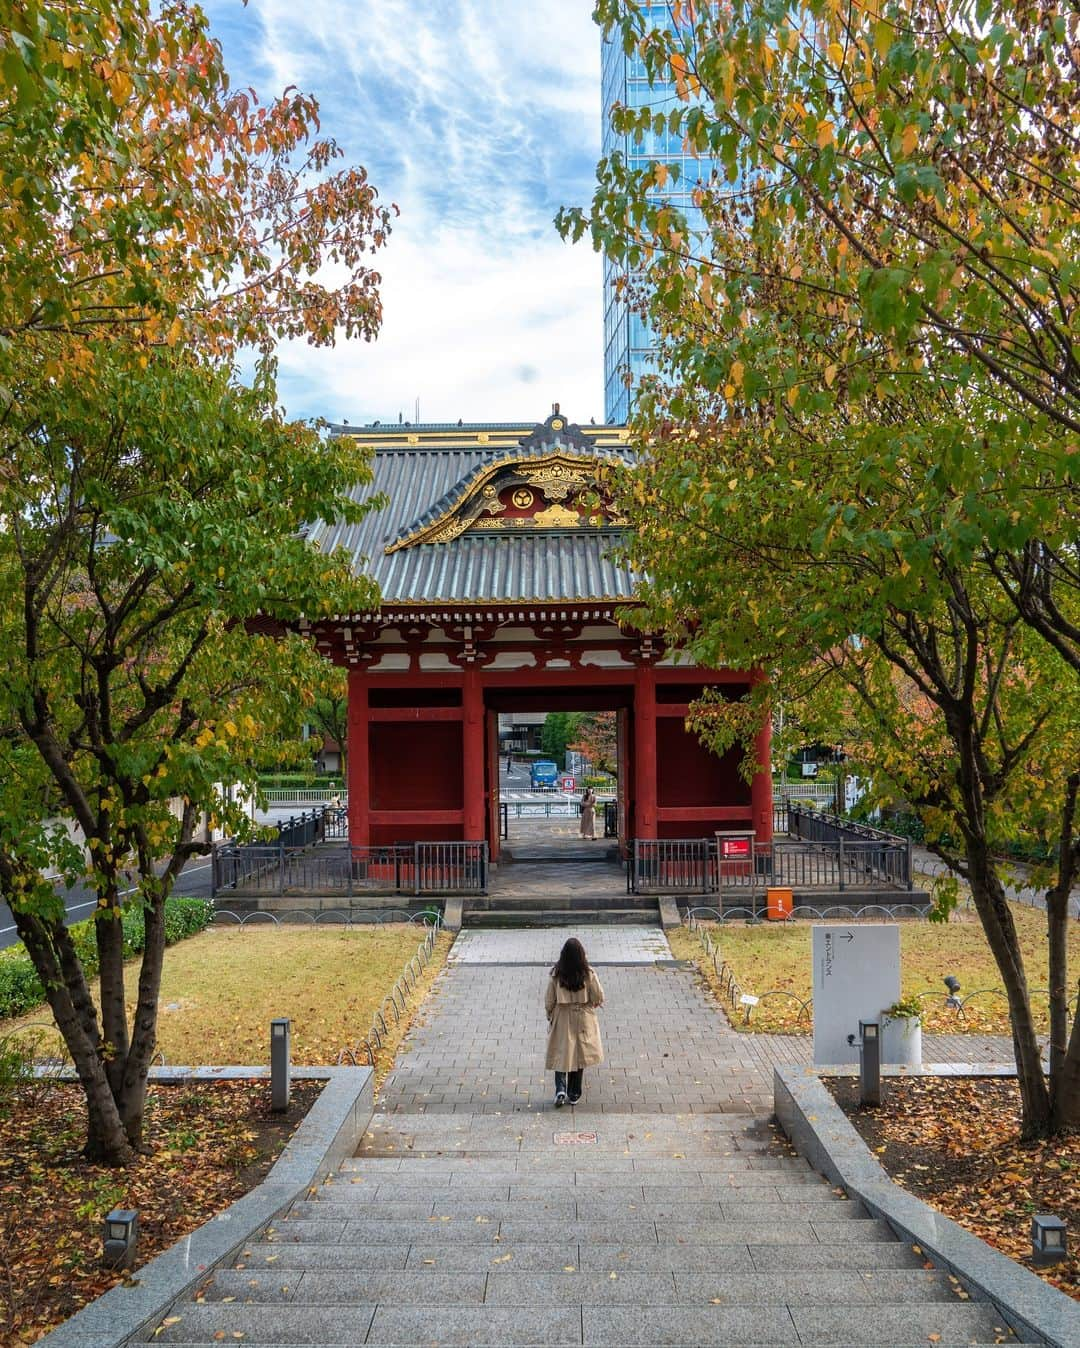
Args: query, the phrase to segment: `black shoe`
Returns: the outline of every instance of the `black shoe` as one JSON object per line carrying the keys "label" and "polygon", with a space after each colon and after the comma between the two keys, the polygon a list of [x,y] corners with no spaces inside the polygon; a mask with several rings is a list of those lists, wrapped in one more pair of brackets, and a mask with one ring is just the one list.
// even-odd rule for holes
{"label": "black shoe", "polygon": [[562,1108],[567,1102],[568,1097],[565,1091],[560,1090],[556,1094],[554,1103],[556,1108]]}
{"label": "black shoe", "polygon": [[581,1100],[581,1096],[579,1095],[577,1096],[567,1096],[568,1102],[571,1106],[576,1105]]}

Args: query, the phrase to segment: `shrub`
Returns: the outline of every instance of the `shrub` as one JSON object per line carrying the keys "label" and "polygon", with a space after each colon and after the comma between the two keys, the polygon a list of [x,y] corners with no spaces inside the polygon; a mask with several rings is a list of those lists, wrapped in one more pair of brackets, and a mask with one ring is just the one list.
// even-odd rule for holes
{"label": "shrub", "polygon": [[[0,952],[0,1020],[21,1015],[45,1001],[45,994],[29,956],[20,945]],[[205,899],[175,896],[167,899],[165,906],[165,923],[166,943],[170,945],[198,933],[210,925],[214,912],[213,905]],[[98,968],[94,920],[88,920],[72,926],[71,931],[74,945],[88,977],[93,977]],[[144,915],[142,908],[128,908],[122,915],[125,958],[129,958],[142,951],[145,939]]]}
{"label": "shrub", "polygon": [[260,774],[258,780],[259,790],[323,789],[344,790],[343,777],[339,774],[317,774],[313,771],[309,773]]}
{"label": "shrub", "polygon": [[34,1049],[29,1043],[13,1035],[0,1037],[0,1117],[4,1116],[9,1109],[12,1095],[16,1088],[34,1077]]}
{"label": "shrub", "polygon": [[19,946],[0,952],[0,1018],[18,1016],[30,1010],[43,1000],[43,991],[30,959]]}

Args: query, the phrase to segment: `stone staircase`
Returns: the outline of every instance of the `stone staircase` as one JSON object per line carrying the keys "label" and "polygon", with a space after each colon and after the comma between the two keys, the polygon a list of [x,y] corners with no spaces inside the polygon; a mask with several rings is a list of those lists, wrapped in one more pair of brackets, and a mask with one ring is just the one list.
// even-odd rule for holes
{"label": "stone staircase", "polygon": [[506,849],[499,864],[491,869],[488,895],[470,895],[463,899],[463,924],[473,928],[570,926],[580,924],[633,925],[658,922],[658,902],[656,897],[627,894],[625,867],[618,861],[617,852],[598,841],[577,848],[564,844],[545,853],[540,848],[511,860]]}
{"label": "stone staircase", "polygon": [[364,1153],[292,1207],[245,1248],[233,1267],[210,1275],[191,1301],[175,1306],[148,1338],[173,1345],[236,1343],[271,1345],[741,1345],[745,1344],[912,1345],[1017,1342],[991,1304],[973,1300],[947,1275],[925,1267],[922,1254],[821,1179],[760,1119],[723,1115],[619,1115],[568,1109],[560,1113],[377,1115]]}

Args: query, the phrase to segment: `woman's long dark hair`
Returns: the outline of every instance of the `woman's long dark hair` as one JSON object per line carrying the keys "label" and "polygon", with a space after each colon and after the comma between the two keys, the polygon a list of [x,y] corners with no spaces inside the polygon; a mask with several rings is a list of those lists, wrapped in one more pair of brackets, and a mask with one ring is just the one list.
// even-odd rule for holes
{"label": "woman's long dark hair", "polygon": [[590,969],[584,948],[577,938],[569,938],[563,945],[559,958],[552,970],[552,975],[560,985],[570,991],[581,990],[585,985]]}

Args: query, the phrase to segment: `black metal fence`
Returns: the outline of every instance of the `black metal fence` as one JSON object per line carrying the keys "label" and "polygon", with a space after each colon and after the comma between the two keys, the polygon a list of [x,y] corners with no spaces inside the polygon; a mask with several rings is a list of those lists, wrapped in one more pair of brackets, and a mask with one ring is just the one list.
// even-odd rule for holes
{"label": "black metal fence", "polygon": [[628,892],[705,894],[715,892],[717,858],[715,841],[711,839],[649,840],[634,840],[628,860],[627,883]]}
{"label": "black metal fence", "polygon": [[246,897],[293,896],[348,897],[372,894],[434,895],[439,894],[485,894],[488,882],[488,851],[486,842],[452,841],[428,841],[368,846],[292,846],[280,843],[238,845],[226,843],[215,845],[212,856],[212,897],[224,894]]}
{"label": "black metal fence", "polygon": [[634,840],[629,851],[627,866],[627,892],[657,894],[710,894],[753,891],[771,887],[844,891],[864,888],[913,889],[913,875],[910,842],[855,825],[850,836],[844,826],[836,829],[833,837],[774,839],[771,843],[761,844],[751,841],[746,855],[732,856],[719,838]]}

